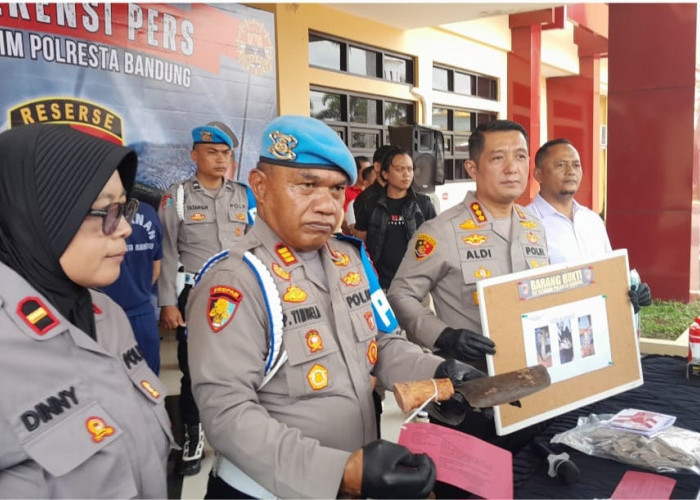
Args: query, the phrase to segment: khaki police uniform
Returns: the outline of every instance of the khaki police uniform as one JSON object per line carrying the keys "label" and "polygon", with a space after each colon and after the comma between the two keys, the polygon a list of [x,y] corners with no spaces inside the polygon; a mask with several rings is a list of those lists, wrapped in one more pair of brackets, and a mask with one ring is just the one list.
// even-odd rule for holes
{"label": "khaki police uniform", "polygon": [[169,419],[164,405],[165,391],[157,376],[150,370],[139,352],[127,318],[122,310],[104,294],[92,291],[97,342],[63,318],[44,298],[13,270],[0,262],[0,361],[3,387],[0,406],[0,496],[8,498],[165,498],[167,458],[172,442]]}
{"label": "khaki police uniform", "polygon": [[[401,380],[431,378],[442,359],[427,353],[398,335],[379,333],[372,310],[368,281],[356,246],[333,238],[319,251],[325,278],[313,275],[300,255],[283,244],[264,221],[258,220],[245,239],[234,246],[229,257],[212,267],[192,290],[188,308],[189,356],[194,393],[206,434],[214,449],[239,469],[237,477],[246,476],[264,489],[251,490],[230,477],[219,476],[236,489],[255,495],[256,490],[282,497],[336,498],[349,454],[376,438],[376,420],[370,375],[376,375],[383,386],[388,387]],[[263,383],[271,340],[271,323],[279,319],[283,334],[281,349],[288,357],[268,383]],[[265,296],[255,271],[240,257],[247,251],[256,256],[275,293]],[[382,291],[377,290],[374,303],[389,308]],[[273,303],[270,316],[265,302]],[[274,313],[274,298],[281,307]]]}
{"label": "khaki police uniform", "polygon": [[[515,205],[512,212],[510,235],[501,233],[488,209],[475,198],[474,193],[469,192],[461,203],[422,225],[409,243],[407,252],[393,280],[388,293],[388,298],[401,326],[406,329],[408,338],[428,348],[432,348],[440,333],[447,327],[468,329],[478,333],[482,332],[476,287],[476,283],[481,279],[542,266],[548,263],[545,233],[542,223],[523,207]],[[433,297],[435,314],[420,304],[429,292]],[[485,369],[485,363],[474,365]]]}
{"label": "khaki police uniform", "polygon": [[[178,294],[176,288],[176,278],[179,260],[189,275],[187,283],[191,284],[192,277],[209,257],[225,248],[230,247],[235,241],[243,236],[248,227],[249,213],[249,206],[246,186],[230,180],[225,180],[218,194],[214,196],[194,177],[183,182],[174,184],[162,198],[159,214],[163,227],[163,255],[158,286],[158,298],[160,307],[178,305]],[[183,196],[177,195],[179,190]]]}

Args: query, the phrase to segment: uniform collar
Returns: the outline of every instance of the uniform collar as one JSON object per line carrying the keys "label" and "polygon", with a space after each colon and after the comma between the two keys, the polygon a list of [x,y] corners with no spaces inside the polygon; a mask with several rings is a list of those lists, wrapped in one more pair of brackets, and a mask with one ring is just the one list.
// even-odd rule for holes
{"label": "uniform collar", "polygon": [[[208,193],[209,191],[201,185],[200,181],[194,175],[190,180],[192,187],[193,191]],[[234,187],[234,181],[225,178],[223,183],[222,188],[219,192],[222,190],[233,191]]]}
{"label": "uniform collar", "polygon": [[[495,218],[484,204],[477,199],[472,191],[468,191],[462,203],[464,207],[477,225],[482,225],[493,222]],[[515,203],[514,202],[511,212],[510,217],[516,220],[527,220],[532,219],[532,216],[521,206]],[[482,216],[484,220],[479,220]]]}

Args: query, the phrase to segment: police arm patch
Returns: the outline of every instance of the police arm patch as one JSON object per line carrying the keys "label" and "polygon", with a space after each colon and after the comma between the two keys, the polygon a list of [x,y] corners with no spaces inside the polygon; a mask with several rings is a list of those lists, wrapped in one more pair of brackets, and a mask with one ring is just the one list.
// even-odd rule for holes
{"label": "police arm patch", "polygon": [[414,249],[414,255],[417,260],[422,260],[429,256],[434,250],[437,244],[436,240],[432,237],[424,233],[420,233],[417,237],[415,242]]}
{"label": "police arm patch", "polygon": [[215,333],[219,332],[229,324],[233,317],[243,297],[242,293],[234,288],[223,285],[218,285],[210,288],[210,294],[207,311],[207,320],[210,327]]}
{"label": "police arm patch", "polygon": [[172,197],[172,195],[168,194],[166,194],[162,197],[161,202],[161,209],[165,209],[171,206],[173,202]]}

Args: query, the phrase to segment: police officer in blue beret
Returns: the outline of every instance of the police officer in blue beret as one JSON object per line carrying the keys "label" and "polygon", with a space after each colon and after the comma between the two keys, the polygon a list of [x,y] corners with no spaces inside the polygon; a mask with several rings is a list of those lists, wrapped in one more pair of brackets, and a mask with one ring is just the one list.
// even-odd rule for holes
{"label": "police officer in blue beret", "polygon": [[483,375],[468,365],[427,354],[397,334],[397,323],[360,241],[332,233],[342,219],[345,186],[354,183],[357,173],[353,157],[339,136],[324,123],[308,117],[284,116],[273,120],[264,132],[259,163],[250,173],[249,183],[258,201],[258,219],[251,231],[233,245],[227,257],[209,266],[191,293],[188,316],[192,384],[205,432],[218,455],[209,480],[207,498],[334,498],[340,496],[426,498],[435,483],[435,467],[429,456],[412,454],[406,447],[376,439],[375,411],[372,396],[374,376],[387,388],[400,381],[432,377],[436,372],[461,380]]}
{"label": "police officer in blue beret", "polygon": [[[178,349],[178,363],[183,374],[179,402],[180,414],[184,429],[184,438],[182,455],[177,467],[178,472],[184,475],[196,474],[200,470],[204,444],[203,433],[196,404],[192,396],[187,359],[187,338],[184,309],[196,273],[208,258],[226,248],[242,237],[254,221],[255,200],[251,190],[247,186],[224,178],[231,167],[235,136],[226,126],[222,127],[215,122],[197,127],[192,130],[193,147],[190,155],[197,167],[196,174],[190,179],[174,184],[162,198],[159,213],[163,228],[163,252],[161,274],[158,281],[158,297],[161,308],[160,321],[161,328],[177,329]],[[184,267],[184,289],[177,289],[176,278],[180,264]]]}

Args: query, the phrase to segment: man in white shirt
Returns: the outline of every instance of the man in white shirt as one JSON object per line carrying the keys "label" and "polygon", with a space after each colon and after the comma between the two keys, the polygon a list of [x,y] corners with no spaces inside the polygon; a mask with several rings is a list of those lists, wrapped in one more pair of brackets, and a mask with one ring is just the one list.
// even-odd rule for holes
{"label": "man in white shirt", "polygon": [[[540,192],[528,207],[542,222],[545,228],[549,258],[551,264],[592,257],[601,257],[612,251],[611,246],[604,223],[599,215],[578,203],[574,198],[582,180],[582,168],[579,153],[570,141],[564,138],[558,138],[544,143],[536,153],[534,176],[540,185]],[[638,287],[633,285],[630,296],[636,314],[640,307],[651,304],[651,294],[647,283],[641,283]]]}
{"label": "man in white shirt", "polygon": [[582,168],[579,154],[569,140],[561,138],[546,142],[536,153],[534,176],[540,185],[540,192],[528,207],[544,224],[546,232],[550,263],[558,263],[588,257],[602,256],[612,251],[604,223],[598,214],[578,203],[574,198],[582,180]]}

